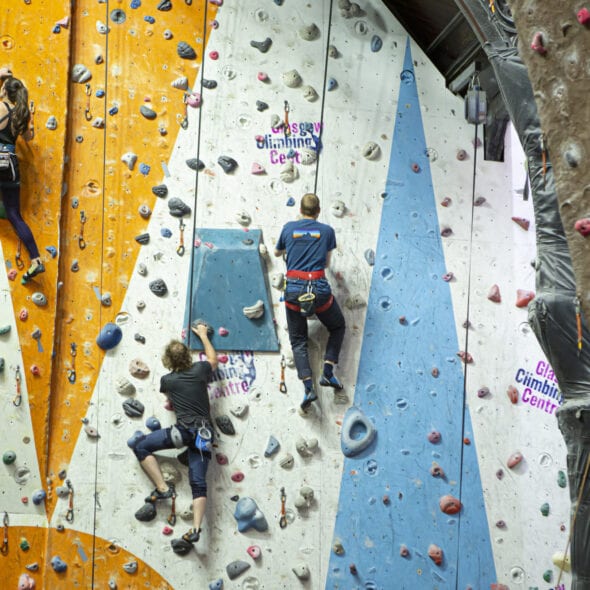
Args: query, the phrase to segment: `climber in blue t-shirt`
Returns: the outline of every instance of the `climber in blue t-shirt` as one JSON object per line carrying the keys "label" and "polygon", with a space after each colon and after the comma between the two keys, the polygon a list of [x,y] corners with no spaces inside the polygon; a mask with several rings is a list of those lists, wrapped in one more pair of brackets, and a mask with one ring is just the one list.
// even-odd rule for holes
{"label": "climber in blue t-shirt", "polygon": [[283,227],[275,249],[275,256],[283,256],[286,252],[286,261],[287,265],[285,297],[286,313],[290,342],[299,379],[303,381],[305,394],[301,407],[304,411],[317,399],[312,380],[312,372],[308,356],[307,340],[308,336],[307,318],[315,314],[320,321],[330,331],[324,358],[324,364],[320,385],[340,390],[344,387],[334,374],[334,367],[337,363],[345,332],[345,322],[344,317],[325,276],[325,268],[329,266],[331,253],[337,247],[334,229],[330,226],[317,221],[320,212],[319,199],[315,194],[308,193],[302,196],[300,210],[301,216],[298,220],[289,222]]}

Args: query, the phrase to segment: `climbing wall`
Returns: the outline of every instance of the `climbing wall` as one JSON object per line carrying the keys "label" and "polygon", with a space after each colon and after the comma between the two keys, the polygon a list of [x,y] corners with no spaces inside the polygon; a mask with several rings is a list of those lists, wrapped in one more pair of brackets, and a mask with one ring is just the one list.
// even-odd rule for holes
{"label": "climbing wall", "polygon": [[[532,204],[523,199],[524,161],[513,135],[506,136],[506,163],[485,163],[475,129],[463,120],[463,103],[445,90],[444,81],[380,2],[236,2],[98,2],[54,3],[34,1],[2,13],[1,59],[26,81],[35,105],[35,139],[18,147],[23,163],[23,211],[43,250],[47,272],[28,287],[11,280],[18,244],[7,221],[0,219],[0,240],[6,272],[1,279],[0,329],[0,356],[6,360],[0,388],[9,427],[2,430],[1,512],[6,514],[1,586],[14,587],[25,572],[41,588],[299,588],[483,588],[497,582],[512,587],[555,588],[558,554],[567,543],[569,499],[563,478],[565,455],[553,415],[560,402],[551,371],[526,323],[526,301],[534,284]],[[147,524],[133,517],[151,486],[127,443],[157,419],[164,427],[174,421],[158,392],[163,348],[170,338],[182,338],[200,311],[201,296],[210,297],[220,365],[208,387],[215,415],[230,418],[236,434],[219,434],[208,476],[209,497],[203,533],[193,552],[181,559],[168,542],[191,526],[188,475],[172,451],[160,454],[162,470],[176,482],[178,521],[171,532],[168,501]],[[293,367],[281,297],[283,261],[270,256],[284,222],[296,218],[299,197],[310,190],[320,195],[323,221],[335,227],[338,245],[328,276],[348,321],[338,374],[347,386],[339,395],[318,386],[320,400],[305,417],[298,410],[302,392]],[[254,500],[268,522],[267,530],[243,530],[233,514],[245,497]],[[239,249],[257,248],[260,263],[249,273],[226,248],[225,235],[241,236]],[[271,345],[264,349],[250,317],[235,317],[261,299]],[[317,376],[327,335],[316,320],[310,321],[310,357]],[[95,342],[113,328],[121,331],[121,342],[105,352]],[[129,416],[122,404],[133,398],[144,406],[142,415]],[[347,455],[375,426],[375,436],[358,455]],[[30,302],[35,291],[44,292],[49,305],[39,309]],[[198,272],[209,252],[217,263],[209,272]],[[51,115],[58,121],[54,130],[45,126]],[[247,336],[229,346],[231,335]]]}

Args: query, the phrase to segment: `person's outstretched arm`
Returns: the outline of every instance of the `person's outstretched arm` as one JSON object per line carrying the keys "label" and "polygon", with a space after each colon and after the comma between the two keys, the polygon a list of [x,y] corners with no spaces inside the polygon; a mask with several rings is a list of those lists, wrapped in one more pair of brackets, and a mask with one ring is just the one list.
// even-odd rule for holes
{"label": "person's outstretched arm", "polygon": [[195,327],[191,327],[191,329],[202,341],[207,359],[211,366],[213,371],[216,371],[218,366],[217,354],[212,344],[209,339],[208,334],[208,326],[204,324],[199,324]]}

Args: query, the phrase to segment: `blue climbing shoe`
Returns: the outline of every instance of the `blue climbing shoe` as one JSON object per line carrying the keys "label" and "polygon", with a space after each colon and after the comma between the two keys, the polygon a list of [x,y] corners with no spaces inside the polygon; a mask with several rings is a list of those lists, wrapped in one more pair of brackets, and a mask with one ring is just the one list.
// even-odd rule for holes
{"label": "blue climbing shoe", "polygon": [[21,284],[25,285],[36,276],[41,273],[45,272],[45,268],[42,262],[38,264],[30,267],[23,275],[21,279]]}
{"label": "blue climbing shoe", "polygon": [[323,374],[320,380],[320,385],[326,387],[331,387],[338,390],[342,390],[344,387],[342,383],[333,375],[329,377]]}
{"label": "blue climbing shoe", "polygon": [[160,492],[157,488],[153,490],[149,496],[145,498],[145,502],[149,502],[153,503],[160,500],[163,500],[175,497],[176,495],[174,484],[168,483],[169,489],[164,492]]}
{"label": "blue climbing shoe", "polygon": [[305,391],[303,400],[301,404],[300,405],[301,408],[305,413],[311,404],[311,403],[317,400],[317,395],[313,389],[312,389],[308,391]]}

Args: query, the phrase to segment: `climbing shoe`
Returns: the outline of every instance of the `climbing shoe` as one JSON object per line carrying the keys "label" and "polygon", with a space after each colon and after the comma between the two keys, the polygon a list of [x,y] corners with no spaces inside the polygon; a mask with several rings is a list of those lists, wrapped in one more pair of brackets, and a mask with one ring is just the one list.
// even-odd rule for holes
{"label": "climbing shoe", "polygon": [[329,377],[323,374],[320,380],[320,386],[331,387],[335,389],[342,390],[344,387],[342,383],[333,375]]}
{"label": "climbing shoe", "polygon": [[169,489],[164,492],[160,492],[157,488],[153,490],[149,496],[145,498],[145,502],[155,502],[161,500],[169,499],[170,498],[175,497],[175,488],[173,484],[169,482]]}
{"label": "climbing shoe", "polygon": [[200,528],[197,532],[192,528],[180,538],[171,540],[172,549],[176,554],[180,555],[184,555],[188,554],[193,547],[193,543],[195,543],[199,540],[200,534]]}
{"label": "climbing shoe", "polygon": [[23,275],[21,280],[21,284],[25,285],[36,276],[46,271],[44,265],[41,263],[34,266],[31,266]]}
{"label": "climbing shoe", "polygon": [[300,405],[301,408],[305,413],[311,404],[311,403],[317,400],[317,395],[313,389],[312,389],[308,391],[305,391],[303,400],[301,404]]}
{"label": "climbing shoe", "polygon": [[183,535],[182,538],[186,541],[192,543],[198,542],[199,541],[201,529],[197,530],[194,529],[194,528],[190,528],[188,532]]}

